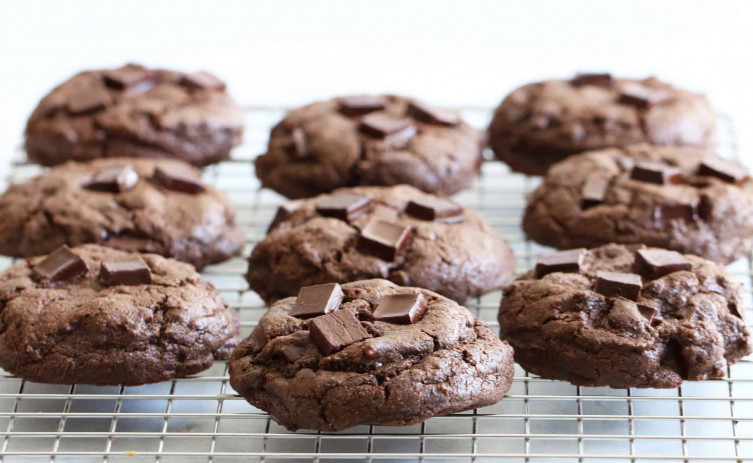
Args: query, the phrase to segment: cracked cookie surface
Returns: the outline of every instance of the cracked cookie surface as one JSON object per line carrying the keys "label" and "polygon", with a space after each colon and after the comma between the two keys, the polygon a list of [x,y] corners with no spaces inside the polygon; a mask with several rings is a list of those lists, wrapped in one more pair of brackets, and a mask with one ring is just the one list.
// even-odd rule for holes
{"label": "cracked cookie surface", "polygon": [[82,161],[106,157],[144,157],[177,158],[198,166],[214,163],[228,157],[231,149],[240,143],[243,130],[243,109],[227,95],[223,82],[205,73],[190,74],[174,71],[148,69],[138,65],[127,65],[118,69],[85,71],[74,76],[54,89],[43,98],[30,117],[25,131],[27,155],[31,161],[47,166],[60,164],[69,160]]}
{"label": "cracked cookie surface", "polygon": [[71,249],[88,265],[88,272],[79,279],[50,286],[36,277],[32,268],[43,260],[44,256],[31,258],[16,264],[0,275],[0,366],[13,374],[31,381],[63,384],[132,385],[156,382],[194,374],[210,367],[214,360],[228,358],[237,341],[239,325],[235,315],[211,284],[202,280],[190,265],[152,254],[140,254],[141,259],[151,268],[152,284],[107,286],[101,284],[98,276],[102,262],[123,262],[133,258],[134,254],[95,245],[85,245]]}
{"label": "cracked cookie surface", "polygon": [[[573,154],[583,151],[645,143],[656,145],[711,147],[716,145],[716,115],[705,97],[677,88],[653,78],[641,80],[612,79],[612,85],[574,85],[570,80],[553,80],[529,84],[515,90],[507,96],[496,110],[489,128],[489,143],[498,158],[508,164],[513,170],[531,175],[543,175],[551,165]],[[666,92],[667,100],[647,108],[643,108],[620,102],[620,93],[637,86],[653,91]]]}
{"label": "cracked cookie surface", "polygon": [[[170,172],[180,172],[196,179],[201,179],[201,172],[179,161],[150,159],[119,158],[97,160],[86,163],[70,163],[55,167],[40,176],[23,183],[11,185],[0,198],[0,253],[16,257],[25,257],[49,253],[64,243],[73,246],[86,243],[96,243],[132,251],[153,252],[190,263],[199,268],[211,263],[221,262],[241,252],[245,241],[241,231],[236,225],[234,209],[224,194],[210,186],[204,184],[202,192],[188,193],[165,188],[154,180],[154,171],[158,167]],[[121,192],[95,191],[85,186],[98,174],[118,167],[129,167],[138,174],[138,182],[129,189]]]}
{"label": "cracked cookie surface", "polygon": [[528,371],[547,378],[565,380],[577,385],[591,386],[671,388],[679,386],[683,380],[699,380],[724,377],[729,366],[751,352],[749,329],[742,317],[742,285],[720,265],[693,255],[683,257],[692,264],[692,270],[676,271],[655,279],[644,278],[637,303],[657,309],[653,323],[630,303],[614,307],[614,299],[598,293],[596,280],[599,272],[634,273],[635,250],[649,248],[609,244],[587,252],[578,273],[553,272],[537,279],[535,270],[529,271],[505,288],[499,314],[501,337],[509,342],[515,350],[515,360]]}
{"label": "cracked cookie surface", "polygon": [[[253,405],[269,412],[275,420],[290,429],[299,428],[334,431],[362,424],[383,425],[409,425],[437,416],[493,404],[502,399],[513,379],[512,349],[489,328],[456,303],[427,290],[397,286],[384,280],[368,280],[341,285],[345,297],[338,311],[352,311],[371,337],[352,344],[331,355],[323,356],[309,338],[309,321],[290,316],[297,298],[287,298],[273,305],[248,338],[240,343],[230,362],[230,384]],[[414,324],[400,325],[373,320],[374,309],[385,296],[393,294],[423,294],[428,306],[423,318]],[[299,357],[290,363],[284,350],[295,347]]]}
{"label": "cracked cookie surface", "polygon": [[[609,149],[579,154],[553,166],[540,185],[529,197],[522,225],[528,237],[542,244],[562,249],[597,246],[608,243],[640,243],[693,254],[726,264],[750,253],[753,248],[753,182],[749,177],[735,184],[710,175],[700,175],[699,166],[704,159],[715,159],[712,152],[700,149],[638,145],[621,149]],[[683,179],[680,184],[658,184],[631,179],[631,168],[637,162],[649,162],[669,168],[678,168]],[[591,179],[602,179],[607,185],[602,203],[584,208],[582,204],[584,184]],[[737,166],[738,172],[744,172],[744,167]]]}
{"label": "cracked cookie surface", "polygon": [[[350,97],[344,97],[315,103],[293,110],[272,129],[267,152],[255,160],[256,173],[263,185],[291,198],[309,197],[347,186],[408,184],[430,193],[453,194],[470,186],[478,174],[482,160],[482,138],[479,132],[458,119],[454,125],[432,123],[409,114],[409,105],[418,100],[390,95],[375,97],[383,107],[365,113],[345,115],[340,105]],[[373,115],[384,116],[407,122],[415,131],[412,136],[380,137],[366,134],[359,130],[359,122]]]}
{"label": "cracked cookie surface", "polygon": [[[405,286],[417,286],[429,289],[460,302],[502,287],[509,279],[514,271],[515,261],[511,248],[494,228],[474,212],[462,210],[463,221],[453,223],[417,219],[404,211],[410,201],[437,198],[409,186],[359,187],[341,189],[329,194],[301,201],[296,210],[286,219],[277,224],[263,240],[256,245],[249,258],[249,268],[246,276],[251,288],[267,302],[296,295],[300,287],[329,282],[345,282],[371,278],[384,278]],[[357,246],[360,232],[372,219],[381,219],[412,228],[412,235],[393,262],[360,251]],[[349,222],[331,217],[326,217],[317,212],[317,205],[341,194],[360,195],[373,198],[376,207]]]}

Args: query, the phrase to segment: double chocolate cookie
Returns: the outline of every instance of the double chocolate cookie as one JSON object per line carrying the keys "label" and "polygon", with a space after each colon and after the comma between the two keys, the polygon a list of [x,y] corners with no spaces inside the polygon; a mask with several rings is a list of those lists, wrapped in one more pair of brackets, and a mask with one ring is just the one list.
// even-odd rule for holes
{"label": "double chocolate cookie", "polygon": [[302,428],[326,431],[335,431],[362,424],[377,425],[409,425],[437,416],[493,404],[500,401],[511,385],[513,377],[512,348],[462,306],[428,290],[397,286],[385,280],[366,280],[343,285],[333,284],[302,288],[298,296],[281,300],[272,306],[249,337],[240,343],[229,364],[231,386],[253,405],[270,413],[274,419],[291,430]]}
{"label": "double chocolate cookie", "polygon": [[63,247],[46,256],[35,257],[16,264],[0,275],[0,367],[19,377],[32,381],[61,384],[136,385],[162,381],[197,373],[210,367],[214,360],[228,358],[237,343],[239,325],[235,315],[211,284],[202,280],[190,265],[156,255],[129,253],[96,245],[86,245],[71,249]]}
{"label": "double chocolate cookie", "polygon": [[81,72],[57,87],[44,97],[30,117],[25,131],[27,156],[31,161],[44,165],[56,165],[69,160],[82,161],[105,157],[144,157],[177,158],[198,166],[214,163],[227,158],[231,149],[240,143],[243,130],[243,115],[241,107],[226,93],[224,83],[216,77],[205,72],[187,73],[164,70],[152,70],[139,65],[130,64],[117,69]]}
{"label": "double chocolate cookie", "polygon": [[657,145],[711,147],[716,146],[716,116],[705,97],[677,88],[653,78],[639,80],[614,78],[608,74],[581,74],[570,80],[553,80],[530,84],[517,89],[507,96],[497,109],[489,128],[489,142],[497,157],[516,171],[532,175],[543,175],[551,165],[575,153],[611,147],[621,147],[642,143]]}
{"label": "double chocolate cookie", "polygon": [[170,160],[120,158],[96,160],[86,163],[70,163],[50,169],[47,173],[24,183],[11,185],[0,199],[0,253],[16,257],[25,257],[49,253],[64,243],[73,246],[85,243],[97,243],[124,250],[156,253],[191,263],[198,268],[227,259],[241,252],[245,241],[241,231],[236,225],[234,209],[224,194],[210,186],[202,183],[200,171],[182,162]]}
{"label": "double chocolate cookie", "polygon": [[562,249],[578,247],[593,247],[611,242],[624,243],[640,243],[694,254],[725,264],[749,254],[753,248],[753,183],[744,167],[737,163],[719,158],[702,149],[639,145],[620,149],[609,149],[576,155],[551,167],[542,184],[530,196],[523,222],[523,229],[530,238],[540,243]]}
{"label": "double chocolate cookie", "polygon": [[292,111],[272,129],[267,153],[255,160],[256,173],[263,185],[291,198],[309,197],[345,186],[409,184],[427,192],[449,195],[469,187],[478,174],[482,158],[482,135],[462,121],[456,113],[427,105],[414,99],[387,95],[343,97],[311,104]]}
{"label": "double chocolate cookie", "polygon": [[577,385],[590,386],[671,388],[679,386],[683,380],[699,380],[724,377],[727,367],[751,352],[750,334],[743,317],[742,285],[720,265],[698,257],[656,248],[610,244],[593,250],[577,249],[541,256],[534,270],[529,271],[505,288],[499,315],[501,334],[515,349],[515,360],[526,370],[547,378],[565,380]]}
{"label": "double chocolate cookie", "polygon": [[511,249],[495,229],[474,213],[449,200],[428,194],[409,186],[361,187],[341,189],[331,194],[292,202],[281,206],[269,233],[255,248],[250,256],[247,277],[250,287],[268,302],[297,294],[300,287],[331,282],[343,283],[367,278],[384,278],[405,286],[420,286],[461,302],[503,286],[514,272],[515,260]]}

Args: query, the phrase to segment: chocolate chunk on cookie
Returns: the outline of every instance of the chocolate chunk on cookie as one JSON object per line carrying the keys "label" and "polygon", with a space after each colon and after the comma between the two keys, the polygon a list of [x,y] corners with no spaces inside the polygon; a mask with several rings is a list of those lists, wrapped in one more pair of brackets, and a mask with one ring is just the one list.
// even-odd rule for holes
{"label": "chocolate chunk on cookie", "polygon": [[[70,163],[52,168],[44,174],[26,182],[10,186],[0,199],[0,253],[16,257],[25,257],[49,253],[64,244],[72,246],[87,243],[96,243],[131,251],[151,252],[191,263],[198,268],[225,260],[241,252],[245,240],[235,221],[235,210],[225,195],[212,187],[202,183],[200,171],[179,161],[150,159],[119,158],[97,160],[85,163]],[[161,178],[157,173],[166,172]]]}
{"label": "chocolate chunk on cookie", "polygon": [[[0,275],[0,368],[29,381],[61,384],[136,385],[162,381],[194,374],[209,368],[216,359],[227,359],[237,343],[239,324],[234,311],[230,309],[212,285],[201,278],[190,265],[153,254],[138,255],[97,245],[86,245],[55,252],[49,256],[33,257],[14,265]],[[52,268],[75,268],[75,278],[56,279],[54,286],[49,284],[58,272],[39,270]]]}
{"label": "chocolate chunk on cookie", "polygon": [[407,425],[421,422],[429,418],[494,404],[503,398],[513,380],[512,349],[488,327],[457,303],[425,289],[398,286],[385,280],[372,279],[342,285],[343,299],[335,311],[312,319],[302,319],[291,315],[299,301],[294,297],[283,299],[271,306],[249,337],[241,342],[229,362],[230,382],[233,388],[254,406],[268,412],[274,420],[291,430],[302,428],[325,431],[336,431],[359,425]]}
{"label": "chocolate chunk on cookie", "polygon": [[[501,337],[509,342],[515,350],[515,360],[526,370],[546,378],[564,380],[583,386],[608,386],[618,388],[675,388],[685,380],[700,380],[724,377],[729,366],[751,353],[750,333],[741,312],[743,286],[721,265],[693,255],[683,255],[662,249],[610,244],[587,251],[579,273],[551,273],[540,279],[532,269],[505,287],[499,314]],[[635,268],[643,269],[647,261],[652,270],[641,277],[634,273]]]}
{"label": "chocolate chunk on cookie", "polygon": [[389,95],[341,97],[311,104],[292,111],[272,129],[267,152],[255,160],[256,173],[263,185],[291,198],[309,197],[347,186],[409,184],[429,193],[452,194],[469,187],[478,174],[482,159],[482,137],[480,133],[463,122],[455,112],[430,106],[414,99]]}
{"label": "chocolate chunk on cookie", "polygon": [[460,302],[502,287],[512,274],[515,264],[512,250],[496,230],[476,214],[448,200],[430,195],[409,186],[389,187],[357,187],[340,189],[330,194],[299,201],[294,211],[283,214],[265,238],[258,243],[251,253],[246,277],[252,289],[268,302],[296,295],[301,287],[326,283],[343,283],[365,278],[383,278],[404,285],[417,285],[437,292]]}
{"label": "chocolate chunk on cookie", "polygon": [[584,74],[569,80],[552,80],[526,85],[513,91],[499,106],[489,127],[489,143],[498,158],[508,164],[512,170],[531,175],[544,175],[551,165],[577,153],[584,151],[644,143],[655,145],[714,148],[717,140],[716,115],[705,97],[677,88],[653,78],[638,80],[615,78],[607,74]]}
{"label": "chocolate chunk on cookie", "polygon": [[29,160],[47,166],[57,165],[70,160],[85,161],[106,157],[143,157],[180,159],[197,166],[212,164],[227,158],[232,148],[240,143],[243,130],[243,109],[226,94],[224,82],[207,72],[187,73],[165,70],[152,70],[139,65],[130,64],[117,69],[85,71],[74,76],[54,89],[43,98],[28,120],[25,133],[26,150]]}

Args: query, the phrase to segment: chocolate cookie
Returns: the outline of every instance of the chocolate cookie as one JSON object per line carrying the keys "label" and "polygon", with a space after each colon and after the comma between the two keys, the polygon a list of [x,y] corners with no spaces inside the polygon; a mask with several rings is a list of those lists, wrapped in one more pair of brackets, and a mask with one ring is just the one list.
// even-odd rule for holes
{"label": "chocolate cookie", "polygon": [[753,246],[753,182],[740,164],[719,158],[702,149],[640,146],[589,152],[574,156],[553,166],[542,183],[530,197],[523,221],[523,229],[530,238],[540,243],[558,248],[591,247],[611,242],[624,243],[641,243],[694,254],[725,264],[751,253]]}
{"label": "chocolate cookie", "polygon": [[44,97],[30,117],[25,131],[27,156],[31,161],[44,165],[57,165],[69,160],[82,161],[106,157],[144,157],[177,158],[198,166],[202,166],[226,159],[231,149],[240,143],[243,127],[243,115],[241,107],[231,99],[225,90],[225,84],[216,77],[205,72],[187,73],[164,70],[152,70],[139,65],[130,64],[117,69],[81,72],[57,87]]}
{"label": "chocolate cookie", "polygon": [[377,425],[409,425],[437,416],[494,404],[500,400],[511,386],[513,375],[512,349],[489,328],[456,303],[425,289],[400,287],[386,281],[374,279],[341,285],[332,284],[302,289],[299,296],[282,300],[272,306],[249,337],[242,341],[235,351],[229,364],[231,386],[253,405],[270,413],[274,419],[291,430],[302,428],[326,431],[335,431],[362,424]]}
{"label": "chocolate cookie", "polygon": [[482,158],[481,134],[462,121],[456,113],[427,105],[414,99],[387,95],[374,97],[365,96],[343,97],[311,104],[292,111],[272,129],[267,153],[255,160],[256,173],[263,185],[291,198],[308,197],[328,192],[343,186],[408,184],[428,192],[449,195],[469,187],[478,174]]}
{"label": "chocolate cookie", "polygon": [[530,84],[517,89],[507,96],[497,109],[489,128],[489,142],[497,157],[509,165],[512,170],[532,175],[543,175],[551,165],[575,153],[611,147],[621,147],[641,143],[676,146],[711,147],[716,146],[716,116],[705,97],[677,88],[653,78],[639,80],[614,78],[607,74],[581,74],[570,80],[554,80]]}
{"label": "chocolate cookie", "polygon": [[515,261],[512,250],[496,230],[477,215],[451,201],[424,193],[410,186],[360,187],[341,189],[331,194],[293,202],[281,207],[270,232],[255,248],[250,256],[247,277],[251,287],[267,302],[295,295],[302,286],[333,282],[343,283],[367,278],[384,278],[405,286],[424,287],[460,302],[502,287],[514,271]]}
{"label": "chocolate cookie", "polygon": [[535,269],[526,273],[505,288],[499,315],[502,337],[514,347],[516,361],[526,370],[546,378],[565,380],[577,385],[588,386],[676,388],[685,380],[700,380],[725,377],[726,368],[751,352],[750,334],[743,317],[742,285],[720,265],[695,256],[654,248],[610,244],[593,250],[573,250],[542,256]]}
{"label": "chocolate cookie", "polygon": [[227,259],[241,252],[245,239],[235,223],[234,209],[225,195],[212,187],[201,183],[201,171],[181,162],[170,160],[119,158],[97,160],[86,163],[70,163],[50,169],[47,173],[24,183],[12,185],[0,198],[0,253],[16,257],[25,257],[49,253],[64,243],[73,246],[85,243],[96,243],[131,251],[152,252],[191,263],[198,268]]}
{"label": "chocolate cookie", "polygon": [[210,367],[215,359],[226,359],[238,342],[239,324],[234,313],[211,284],[202,280],[190,265],[156,255],[129,253],[96,245],[85,245],[71,249],[63,247],[46,256],[34,257],[16,264],[0,275],[0,367],[15,375],[30,381],[64,384],[82,383],[101,385],[136,385],[162,381],[194,374]]}

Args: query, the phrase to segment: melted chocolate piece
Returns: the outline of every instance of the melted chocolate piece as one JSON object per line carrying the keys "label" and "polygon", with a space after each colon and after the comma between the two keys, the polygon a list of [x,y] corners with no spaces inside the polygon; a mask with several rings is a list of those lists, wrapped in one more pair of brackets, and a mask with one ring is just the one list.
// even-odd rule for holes
{"label": "melted chocolate piece", "polygon": [[597,273],[596,291],[601,294],[608,297],[622,297],[634,301],[638,300],[642,286],[641,277],[636,274],[604,272]]}
{"label": "melted chocolate piece", "polygon": [[311,321],[309,326],[310,338],[324,356],[337,352],[352,344],[371,337],[369,333],[365,330],[351,310],[341,310],[315,318]]}
{"label": "melted chocolate piece", "polygon": [[634,266],[636,271],[645,278],[653,280],[674,272],[688,270],[692,270],[692,263],[687,260],[678,252],[660,249],[642,249],[635,252],[635,262]]}
{"label": "melted chocolate piece", "polygon": [[633,166],[630,178],[635,180],[663,185],[666,184],[678,184],[682,183],[683,178],[679,169],[662,165],[662,164],[646,162],[638,162]]}
{"label": "melted chocolate piece", "polygon": [[154,172],[154,179],[162,186],[170,190],[192,194],[196,194],[205,191],[205,188],[200,180],[188,175],[182,174],[178,172],[169,172],[161,167],[157,167]]}
{"label": "melted chocolate piece", "polygon": [[577,273],[580,272],[580,268],[587,252],[585,248],[568,250],[540,255],[535,268],[535,272],[538,279],[550,273],[559,272]]}
{"label": "melted chocolate piece", "polygon": [[152,280],[152,275],[149,266],[141,259],[137,257],[131,260],[122,262],[103,262],[100,267],[99,280],[102,284],[107,286],[126,285],[134,285],[151,284]]}
{"label": "melted chocolate piece", "polygon": [[105,84],[109,87],[120,90],[124,90],[148,80],[151,79],[151,73],[147,70],[139,66],[131,65],[127,65],[118,69],[105,71],[103,74]]}
{"label": "melted chocolate piece", "polygon": [[339,99],[339,111],[343,114],[352,117],[359,116],[384,109],[384,103],[382,97],[366,96],[352,96]]}
{"label": "melted chocolate piece", "polygon": [[67,105],[68,112],[72,115],[80,115],[87,114],[101,110],[112,104],[112,100],[107,92],[98,88],[86,88],[78,91],[68,96]]}
{"label": "melted chocolate piece", "polygon": [[324,284],[304,287],[300,289],[294,307],[291,311],[289,315],[300,318],[310,318],[330,313],[335,311],[339,308],[344,296],[343,292],[340,285],[336,283]]}
{"label": "melted chocolate piece", "polygon": [[99,173],[92,177],[90,181],[84,185],[84,188],[91,190],[104,192],[119,193],[127,191],[133,188],[139,180],[138,174],[129,166],[111,168]]}
{"label": "melted chocolate piece", "polygon": [[701,162],[698,169],[698,175],[715,177],[729,183],[740,184],[750,176],[742,165],[736,162],[719,158],[710,158]]}
{"label": "melted chocolate piece", "polygon": [[445,223],[456,223],[464,220],[463,207],[450,200],[441,198],[428,197],[424,198],[411,200],[406,207],[405,212],[412,216],[422,220],[433,221],[437,221]]}
{"label": "melted chocolate piece", "polygon": [[373,314],[374,320],[398,324],[414,324],[422,318],[427,309],[427,305],[423,294],[395,294],[393,295],[387,295],[382,298]]}
{"label": "melted chocolate piece", "polygon": [[670,97],[669,93],[663,90],[653,89],[638,85],[631,85],[633,86],[628,86],[621,91],[618,101],[619,103],[633,106],[640,109],[648,109],[658,104],[668,101]]}
{"label": "melted chocolate piece", "polygon": [[382,113],[367,115],[362,119],[359,126],[359,130],[366,135],[391,141],[405,141],[416,135],[416,129],[409,119],[398,119]]}
{"label": "melted chocolate piece", "polygon": [[275,215],[272,221],[267,230],[268,233],[272,230],[278,225],[285,220],[302,205],[303,201],[301,200],[294,200],[283,204],[279,206]]}
{"label": "melted chocolate piece", "polygon": [[348,222],[352,221],[373,210],[376,205],[372,197],[345,193],[339,194],[329,197],[318,203],[316,209],[319,214],[323,216],[336,218]]}
{"label": "melted chocolate piece", "polygon": [[360,252],[374,256],[386,261],[391,262],[395,260],[398,254],[405,245],[411,235],[412,231],[411,227],[397,224],[378,219],[374,219],[369,222],[361,232],[357,244],[357,248]]}
{"label": "melted chocolate piece", "polygon": [[417,120],[425,123],[449,127],[456,126],[460,121],[460,117],[454,112],[439,108],[436,108],[417,101],[413,101],[408,104],[407,110],[407,114]]}
{"label": "melted chocolate piece", "polygon": [[33,267],[32,270],[35,274],[51,283],[56,283],[72,281],[84,275],[88,271],[88,267],[85,261],[76,254],[71,251],[67,246],[63,245]]}
{"label": "melted chocolate piece", "polygon": [[590,85],[590,86],[611,87],[614,83],[612,76],[608,73],[579,73],[571,81],[571,85],[578,87]]}
{"label": "melted chocolate piece", "polygon": [[215,76],[205,71],[200,71],[193,73],[187,74],[181,79],[180,84],[193,89],[210,89],[221,90],[225,89],[225,83]]}
{"label": "melted chocolate piece", "polygon": [[606,193],[609,183],[608,179],[600,178],[588,178],[584,184],[581,191],[582,195],[580,205],[583,210],[596,206],[604,202]]}

